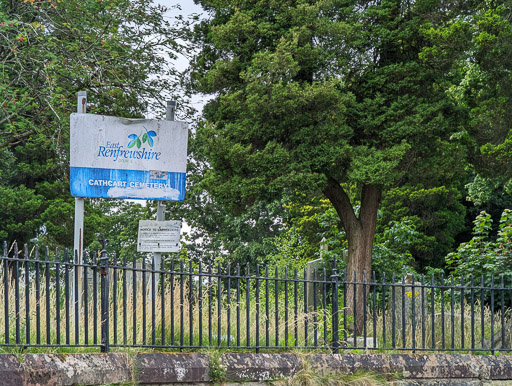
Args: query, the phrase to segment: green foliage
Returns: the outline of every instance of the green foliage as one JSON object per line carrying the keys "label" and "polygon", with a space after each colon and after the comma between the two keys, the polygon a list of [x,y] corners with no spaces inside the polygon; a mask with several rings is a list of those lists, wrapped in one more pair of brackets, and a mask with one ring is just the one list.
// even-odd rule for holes
{"label": "green foliage", "polygon": [[512,204],[512,179],[503,181],[505,180],[498,178],[488,178],[476,175],[474,179],[465,186],[468,190],[468,199],[477,206],[488,205],[490,204],[494,206],[503,208],[507,207],[507,204]]}
{"label": "green foliage", "polygon": [[124,200],[108,200],[92,199],[86,201],[86,209],[87,215],[84,220],[85,237],[86,245],[90,250],[100,250],[101,246],[98,240],[100,236],[104,236],[108,241],[107,250],[117,252],[122,256],[126,254],[130,258],[136,251],[139,220],[155,219],[156,206],[150,204],[143,206],[139,203],[135,203]]}
{"label": "green foliage", "polygon": [[[69,114],[76,111],[77,91],[88,90],[88,112],[127,117],[141,117],[150,112],[164,112],[163,103],[170,98],[183,100],[177,94],[179,86],[179,73],[169,65],[168,59],[184,48],[176,40],[183,36],[184,29],[170,23],[164,16],[164,8],[143,0],[99,1],[95,0],[5,1],[0,2],[0,56],[3,60],[0,75],[0,174],[0,236],[5,240],[23,242],[43,237],[55,244],[68,246],[72,244],[74,202],[69,193]],[[147,135],[140,140],[151,141]],[[86,234],[86,239],[91,240],[92,234]],[[98,212],[88,215],[99,216]]]}
{"label": "green foliage", "polygon": [[219,350],[209,350],[205,351],[209,358],[209,378],[210,382],[218,383],[225,381],[226,373],[226,369],[222,362],[221,358],[222,352]]}
{"label": "green foliage", "polygon": [[[290,204],[286,206],[293,217],[289,219],[291,225],[284,229],[279,236],[275,237],[272,241],[277,250],[270,255],[271,265],[276,265],[281,268],[283,267],[303,269],[308,261],[322,257],[326,267],[330,267],[335,258],[338,262],[338,268],[342,269],[346,267],[348,246],[345,232],[339,226],[339,218],[334,210],[327,200],[315,199],[306,205]],[[384,272],[389,279],[393,274],[399,275],[414,272],[414,256],[415,246],[421,243],[426,236],[418,231],[413,220],[404,218],[400,221],[391,221],[386,226],[381,225],[375,237],[372,253],[372,270],[376,271],[379,280]]]}
{"label": "green foliage", "polygon": [[318,252],[318,250],[300,235],[294,227],[284,230],[278,235],[273,238],[271,242],[275,247],[275,251],[271,251],[268,257],[268,260],[271,266],[276,266],[281,272],[284,267],[295,268],[300,271],[306,267],[308,261],[312,260]]}
{"label": "green foliage", "polygon": [[463,130],[454,137],[467,144],[470,150],[471,160],[478,172],[488,177],[502,176],[508,179],[511,177],[510,161],[512,156],[512,135],[511,124],[512,114],[509,108],[512,96],[512,66],[509,59],[512,53],[512,25],[511,21],[512,7],[509,1],[495,1],[493,2],[479,2],[459,11],[462,15],[450,23],[437,24],[432,23],[424,26],[425,37],[431,42],[422,51],[420,55],[428,64],[446,73],[446,82],[443,86],[452,100],[461,110],[464,119]]}
{"label": "green foliage", "polygon": [[485,212],[481,212],[474,221],[473,236],[471,240],[462,244],[458,247],[456,252],[449,253],[446,257],[446,262],[453,270],[454,274],[466,277],[472,275],[477,280],[480,275],[484,277],[485,285],[489,286],[492,276],[496,280],[501,275],[512,277],[512,210],[506,208],[503,212],[499,222],[499,229],[496,239],[490,238],[490,232],[492,228],[492,220],[490,215]]}
{"label": "green foliage", "polygon": [[415,237],[408,246],[415,260],[415,267],[419,270],[427,266],[443,267],[444,263],[444,258],[452,249],[455,243],[455,236],[465,229],[465,208],[461,203],[462,193],[454,187],[450,188],[445,186],[433,187],[425,187],[419,184],[413,186],[407,185],[389,190],[386,194],[381,205],[383,215],[379,218],[378,233],[384,233],[383,227],[392,222],[404,222],[414,227],[416,233]]}
{"label": "green foliage", "polygon": [[[371,2],[362,7],[359,1],[336,0],[320,1],[243,1],[236,5],[220,0],[199,1],[211,16],[195,28],[195,37],[202,46],[192,65],[191,85],[195,90],[215,95],[203,111],[208,123],[198,127],[197,138],[201,145],[198,149],[206,161],[203,186],[228,213],[240,213],[262,202],[274,202],[284,196],[293,197],[296,191],[309,197],[324,194],[331,202],[346,234],[339,233],[339,221],[332,221],[335,237],[326,238],[340,244],[326,253],[333,252],[345,241],[349,247],[349,262],[358,260],[357,270],[370,269],[370,248],[364,244],[373,240],[381,193],[397,187],[423,185],[418,189],[452,189],[448,182],[464,175],[465,148],[450,137],[458,131],[461,109],[445,92],[446,75],[419,56],[429,42],[425,25],[449,22],[455,17],[452,4],[448,7],[426,0],[412,2],[398,1]],[[427,217],[414,220],[417,213],[407,214],[418,232],[425,233],[422,252],[425,261],[440,260],[451,246],[463,222],[455,211],[463,208],[454,204],[448,209],[442,205],[436,208],[436,218],[430,224]],[[288,234],[282,243],[299,245],[292,234]],[[445,249],[435,257],[427,255],[440,245]],[[389,216],[385,223],[401,221],[403,216]],[[310,245],[318,245],[319,241],[316,236],[307,238]],[[442,226],[437,233],[433,230],[440,222]],[[411,249],[422,244],[417,239]]]}
{"label": "green foliage", "polygon": [[467,193],[467,199],[473,203],[473,206],[468,209],[468,223],[477,216],[480,212],[484,211],[488,213],[493,220],[493,227],[491,233],[492,237],[496,235],[498,231],[499,220],[504,209],[512,207],[512,180],[502,176],[492,177],[486,177],[478,174],[466,185]]}
{"label": "green foliage", "polygon": [[413,247],[423,235],[417,231],[412,221],[408,220],[397,222],[391,222],[385,230],[381,233],[377,233],[375,239],[372,254],[372,268],[380,279],[384,273],[389,280],[394,273],[398,276],[414,272],[413,264],[414,260],[412,253]]}

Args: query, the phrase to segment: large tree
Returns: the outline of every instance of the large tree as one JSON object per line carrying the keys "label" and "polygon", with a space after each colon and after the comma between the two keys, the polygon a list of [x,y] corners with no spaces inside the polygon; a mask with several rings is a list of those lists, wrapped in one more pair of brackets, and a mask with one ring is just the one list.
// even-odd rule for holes
{"label": "large tree", "polygon": [[[26,242],[35,237],[47,237],[47,241],[68,246],[72,243],[74,202],[69,192],[69,114],[76,111],[77,91],[88,90],[89,107],[87,112],[128,117],[140,117],[165,113],[165,100],[178,98],[180,76],[170,62],[182,48],[177,42],[183,31],[166,18],[165,9],[145,0],[0,0],[0,240]],[[86,239],[91,241],[97,216],[86,217]]]}
{"label": "large tree", "polygon": [[[211,169],[205,177],[210,191],[233,210],[239,210],[259,200],[273,200],[285,189],[296,189],[308,193],[322,192],[336,209],[348,240],[348,258],[347,267],[349,278],[357,271],[357,280],[362,280],[363,272],[371,270],[371,254],[380,200],[388,188],[418,181],[419,177],[433,182],[441,176],[459,172],[459,149],[448,140],[457,126],[458,114],[441,86],[445,80],[442,73],[424,64],[419,55],[429,42],[421,28],[427,23],[442,23],[451,17],[451,4],[441,1],[422,0],[414,1],[387,0],[375,1],[335,0],[242,0],[238,1],[199,0],[210,16],[195,31],[203,46],[193,65],[192,80],[196,90],[216,95],[203,111],[210,124],[203,126],[198,133],[208,144],[206,151]],[[362,321],[364,293],[359,290],[356,320]],[[347,194],[347,187],[357,189],[354,197]],[[352,198],[360,203],[356,212]]]}
{"label": "large tree", "polygon": [[425,33],[432,42],[431,46],[424,49],[421,55],[427,65],[445,74],[446,81],[443,86],[450,98],[465,115],[459,131],[453,136],[466,144],[473,175],[468,182],[468,199],[474,203],[469,211],[468,225],[480,211],[485,210],[493,216],[496,231],[502,211],[506,208],[510,208],[512,184],[512,125],[512,60],[512,2],[508,0],[489,0],[491,1],[467,2],[465,12],[450,23],[426,25]]}

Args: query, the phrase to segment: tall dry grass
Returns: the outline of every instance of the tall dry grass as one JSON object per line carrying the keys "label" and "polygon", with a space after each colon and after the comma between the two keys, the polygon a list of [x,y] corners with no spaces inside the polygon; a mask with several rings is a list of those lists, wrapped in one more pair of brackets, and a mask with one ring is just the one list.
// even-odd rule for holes
{"label": "tall dry grass", "polygon": [[[332,317],[330,309],[305,312],[302,298],[295,299],[291,293],[286,304],[282,291],[277,297],[270,291],[267,310],[265,287],[261,286],[257,304],[254,289],[248,295],[243,287],[238,293],[234,285],[228,293],[224,282],[219,293],[217,280],[190,281],[186,275],[176,275],[173,282],[166,276],[164,283],[156,274],[154,290],[151,275],[146,277],[147,285],[143,291],[141,275],[136,278],[137,284],[133,287],[133,277],[123,280],[122,270],[118,269],[116,283],[110,277],[109,294],[109,342],[112,348],[124,347],[159,346],[171,349],[205,347],[236,347],[306,348],[315,346],[327,348],[332,340]],[[80,308],[77,316],[70,298],[66,311],[65,286],[61,276],[59,297],[53,275],[48,283],[43,273],[38,287],[33,277],[27,282],[20,267],[19,286],[11,280],[0,282],[0,346],[10,347],[66,345],[75,346],[101,345],[100,275],[97,276],[97,299],[94,303],[94,289],[91,283],[87,286],[87,298],[83,285],[80,292]],[[414,329],[412,315],[406,312],[405,328],[395,314],[395,328],[390,307],[367,315],[366,337],[375,337],[379,349],[415,349],[425,348],[429,350],[447,349],[455,351],[488,350],[491,346],[491,335],[506,330],[510,320],[509,314],[501,315],[501,310],[492,313],[488,306],[481,307],[478,302],[473,304],[458,302],[452,306],[449,301],[442,304],[437,301],[433,311],[429,309],[415,314]],[[339,335],[343,345],[353,346],[353,340],[350,336],[350,310],[341,310]],[[57,312],[58,301],[61,308]]]}

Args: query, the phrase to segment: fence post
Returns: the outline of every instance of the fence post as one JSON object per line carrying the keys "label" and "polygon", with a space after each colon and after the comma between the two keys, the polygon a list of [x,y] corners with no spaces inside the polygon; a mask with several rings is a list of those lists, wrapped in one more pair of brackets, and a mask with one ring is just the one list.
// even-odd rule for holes
{"label": "fence post", "polygon": [[101,352],[105,353],[109,351],[109,322],[108,317],[109,313],[108,306],[108,259],[106,249],[107,241],[103,235],[100,240],[102,247],[101,255],[99,261],[99,269],[101,277],[101,283],[100,281],[101,289]]}
{"label": "fence post", "polygon": [[332,329],[333,339],[332,343],[333,351],[336,355],[339,351],[339,315],[338,292],[338,285],[339,277],[337,273],[337,264],[336,259],[334,259],[333,266],[333,272],[331,278],[333,284],[332,295]]}

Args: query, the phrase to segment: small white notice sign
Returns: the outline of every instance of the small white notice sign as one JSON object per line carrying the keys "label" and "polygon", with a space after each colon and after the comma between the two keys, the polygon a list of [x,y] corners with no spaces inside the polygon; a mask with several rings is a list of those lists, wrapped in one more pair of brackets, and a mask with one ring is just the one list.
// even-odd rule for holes
{"label": "small white notice sign", "polygon": [[137,249],[138,252],[178,252],[180,249],[180,239],[181,221],[176,220],[166,221],[144,220],[140,220],[139,223]]}

